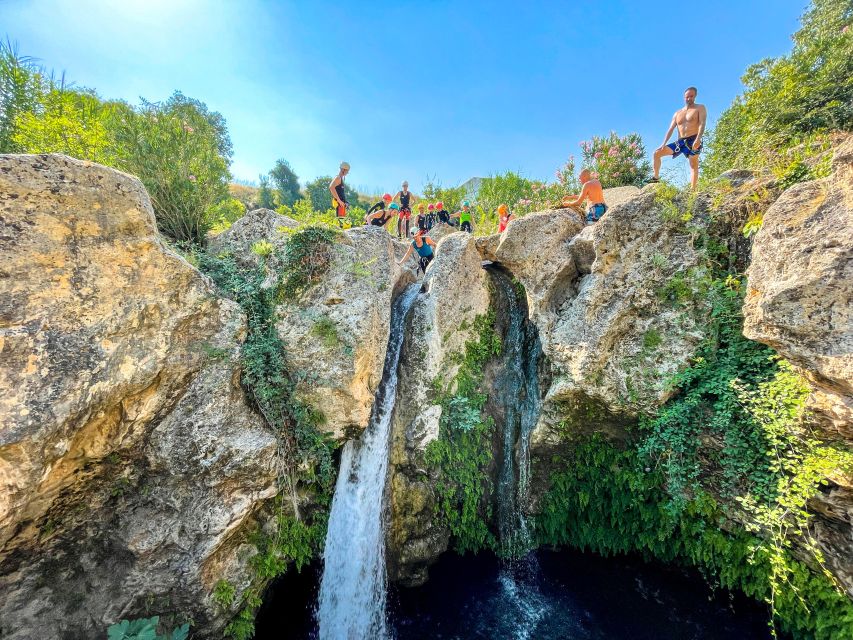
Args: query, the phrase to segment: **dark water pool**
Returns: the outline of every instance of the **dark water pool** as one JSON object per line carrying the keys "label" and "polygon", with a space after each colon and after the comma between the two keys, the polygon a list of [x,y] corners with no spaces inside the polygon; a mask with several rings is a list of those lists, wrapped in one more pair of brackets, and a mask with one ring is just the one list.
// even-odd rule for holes
{"label": "dark water pool", "polygon": [[[389,597],[390,620],[397,640],[488,639],[579,640],[770,640],[766,607],[740,596],[711,591],[700,575],[643,561],[633,557],[608,558],[571,551],[540,551],[509,567],[488,554],[460,557],[448,553],[431,569],[429,582],[422,587],[393,589]],[[258,615],[255,640],[316,639],[314,613],[321,566],[313,566],[274,585]]]}

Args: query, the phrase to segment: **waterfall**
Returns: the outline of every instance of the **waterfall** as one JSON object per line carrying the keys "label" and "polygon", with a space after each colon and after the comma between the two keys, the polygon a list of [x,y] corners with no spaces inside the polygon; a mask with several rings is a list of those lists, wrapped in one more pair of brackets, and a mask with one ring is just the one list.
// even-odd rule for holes
{"label": "waterfall", "polygon": [[502,306],[506,309],[507,326],[504,338],[504,360],[501,371],[494,385],[494,389],[503,408],[504,421],[498,465],[497,500],[497,513],[500,555],[509,558],[520,558],[531,548],[532,542],[522,508],[528,494],[530,465],[529,454],[530,436],[538,420],[541,404],[538,376],[538,364],[541,354],[541,346],[535,326],[528,320],[526,303],[509,274],[494,268],[490,270],[501,297]]}
{"label": "waterfall", "polygon": [[385,360],[382,380],[377,390],[370,420],[359,441],[348,441],[344,446],[330,514],[324,553],[324,569],[321,582],[318,609],[319,635],[321,640],[346,640],[379,639],[387,637],[385,606],[386,598],[385,536],[383,524],[383,496],[386,480],[390,428],[396,395],[398,363],[403,340],[405,318],[421,287],[413,283],[398,297],[392,309],[390,334]]}

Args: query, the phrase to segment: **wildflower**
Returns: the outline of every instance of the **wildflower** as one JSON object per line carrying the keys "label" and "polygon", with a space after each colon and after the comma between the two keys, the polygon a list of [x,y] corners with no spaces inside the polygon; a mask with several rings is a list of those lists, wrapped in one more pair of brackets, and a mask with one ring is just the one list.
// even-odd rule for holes
{"label": "wildflower", "polygon": [[842,29],[841,32],[842,34],[846,34],[847,33],[849,29],[849,25],[845,25]]}
{"label": "wildflower", "polygon": [[192,127],[188,124],[184,123],[183,127],[185,131],[189,133],[193,133],[194,131],[193,127]]}
{"label": "wildflower", "polygon": [[188,178],[190,182],[196,182],[196,180],[197,180],[195,176],[191,174]]}
{"label": "wildflower", "polygon": [[602,153],[601,152],[597,152],[594,154],[594,158],[597,159],[599,159],[602,155]]}

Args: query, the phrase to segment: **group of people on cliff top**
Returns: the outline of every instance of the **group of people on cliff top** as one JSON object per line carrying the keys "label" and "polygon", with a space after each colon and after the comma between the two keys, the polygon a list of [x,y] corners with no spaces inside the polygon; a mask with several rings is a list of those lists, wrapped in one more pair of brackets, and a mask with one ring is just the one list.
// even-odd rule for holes
{"label": "group of people on cliff top", "polygon": [[[397,217],[397,238],[409,238],[411,232],[414,237],[406,255],[398,264],[402,264],[416,251],[419,258],[419,269],[424,271],[434,255],[435,242],[426,235],[437,224],[459,225],[462,231],[473,232],[473,217],[469,200],[463,200],[460,210],[452,214],[447,211],[443,202],[418,203],[413,228],[410,223],[417,198],[408,190],[408,182],[404,181],[400,190],[392,197],[388,192],[369,209],[365,218],[365,224],[383,227],[393,218]],[[686,89],[684,95],[685,106],[675,112],[663,142],[653,153],[653,175],[647,182],[658,183],[662,158],[666,156],[676,157],[683,154],[688,160],[690,168],[691,187],[695,188],[698,180],[699,160],[707,118],[706,106],[695,103],[698,90],[691,86]],[[607,212],[603,187],[590,170],[585,167],[578,176],[582,187],[580,194],[563,197],[562,206],[576,208],[587,200],[586,223],[595,223]],[[345,217],[349,206],[345,194],[344,179],[350,169],[349,163],[342,161],[338,175],[328,185],[339,224]],[[499,219],[499,232],[503,233],[513,216],[505,203],[496,208]],[[668,143],[676,127],[679,136],[675,143]]]}

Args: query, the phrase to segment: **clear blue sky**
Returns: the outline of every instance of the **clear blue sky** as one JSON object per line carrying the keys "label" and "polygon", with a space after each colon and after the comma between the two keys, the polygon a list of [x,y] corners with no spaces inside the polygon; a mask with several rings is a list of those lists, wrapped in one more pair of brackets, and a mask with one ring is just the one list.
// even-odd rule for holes
{"label": "clear blue sky", "polygon": [[288,159],[303,182],[335,171],[342,158],[352,163],[350,183],[366,191],[392,191],[406,178],[416,192],[429,175],[446,186],[510,169],[536,179],[553,179],[554,170],[591,134],[640,132],[649,151],[659,144],[687,85],[696,85],[713,121],[740,91],[740,75],[750,63],[787,52],[807,0],[728,0],[682,3],[647,0],[536,2],[282,2],[255,0],[0,0],[0,33],[17,42],[20,51],[109,98],[161,100],[177,89],[225,115],[235,150],[232,171],[237,178],[254,180],[280,157]]}

